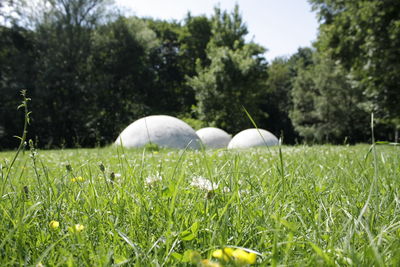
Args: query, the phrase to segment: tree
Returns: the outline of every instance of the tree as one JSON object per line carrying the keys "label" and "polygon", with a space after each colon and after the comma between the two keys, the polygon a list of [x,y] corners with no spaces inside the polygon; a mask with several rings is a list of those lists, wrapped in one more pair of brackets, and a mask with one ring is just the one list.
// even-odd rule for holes
{"label": "tree", "polygon": [[189,12],[187,16],[179,39],[181,44],[180,49],[180,53],[183,58],[184,62],[185,71],[186,75],[191,76],[195,75],[197,63],[204,67],[211,63],[207,57],[207,46],[211,38],[212,34],[212,24],[211,20],[204,16],[200,16],[192,17]]}
{"label": "tree", "polygon": [[115,140],[119,132],[131,122],[151,112],[150,106],[153,102],[150,98],[160,99],[156,96],[150,94],[154,88],[155,76],[150,67],[150,55],[158,44],[155,33],[147,27],[145,22],[135,17],[127,18],[121,17],[114,22],[102,26],[97,29],[93,41],[93,52],[88,64],[90,67],[89,71],[90,75],[91,90],[90,92],[91,96],[90,100],[92,108],[89,112],[86,123],[92,130],[93,135],[103,144]]}
{"label": "tree", "polygon": [[159,41],[158,45],[151,54],[151,65],[156,77],[156,84],[151,92],[153,101],[151,105],[153,112],[185,116],[191,111],[191,107],[195,104],[194,90],[186,84],[186,77],[194,76],[196,71],[195,67],[198,60],[201,65],[207,65],[206,50],[211,34],[211,24],[208,18],[203,16],[193,17],[188,14],[183,24],[172,21],[171,22],[165,21],[146,19],[147,24],[156,34]]}
{"label": "tree", "polygon": [[22,131],[23,123],[23,114],[17,111],[17,107],[21,100],[20,95],[20,91],[25,88],[31,88],[34,81],[34,71],[31,67],[34,61],[34,46],[33,33],[15,25],[11,27],[0,26],[0,115],[0,148],[9,148],[16,147],[20,141],[14,137]]}
{"label": "tree", "polygon": [[243,22],[239,10],[239,6],[235,5],[234,11],[230,14],[226,11],[221,11],[221,8],[215,8],[213,17],[211,18],[212,24],[211,32],[212,34],[209,45],[213,47],[227,47],[233,50],[243,47],[245,45],[245,41],[244,37],[249,33],[246,26]]}
{"label": "tree", "polygon": [[56,0],[48,2],[52,8],[43,10],[42,18],[35,27],[35,62],[33,66],[36,71],[35,83],[33,88],[29,88],[32,96],[32,118],[31,133],[39,138],[41,145],[56,146],[64,145],[69,147],[77,145],[94,145],[93,127],[88,123],[88,116],[92,107],[92,92],[89,77],[88,61],[92,52],[92,41],[94,30],[104,15],[103,11],[106,0],[92,0],[88,1],[74,0]]}
{"label": "tree", "polygon": [[317,44],[318,50],[327,54],[335,60],[339,60],[349,74],[353,84],[362,89],[372,105],[367,111],[374,111],[378,118],[395,123],[400,121],[400,110],[398,106],[400,99],[399,89],[400,85],[400,45],[400,1],[391,0],[385,1],[365,0],[361,1],[321,0],[310,0],[314,10],[318,12],[321,22]]}
{"label": "tree", "polygon": [[293,97],[293,109],[291,116],[295,128],[306,142],[314,142],[323,143],[327,142],[334,143],[365,141],[369,139],[369,116],[362,108],[365,98],[361,90],[353,87],[342,66],[321,54],[314,53],[312,59],[314,63],[305,67],[300,63],[298,66],[298,73],[294,80],[292,95]]}
{"label": "tree", "polygon": [[234,11],[230,16],[226,11],[222,12],[217,7],[212,18],[212,36],[208,44],[207,51],[207,56],[210,63],[209,67],[198,64],[197,75],[188,79],[188,83],[195,91],[197,103],[197,110],[199,119],[206,121],[209,125],[220,127],[230,132],[235,133],[247,127],[253,126],[243,109],[245,107],[257,122],[263,116],[259,108],[260,96],[265,87],[265,80],[267,76],[265,60],[262,55],[265,50],[260,46],[254,43],[245,44],[244,36],[247,32],[245,25],[243,25],[237,5]]}
{"label": "tree", "polygon": [[291,69],[291,62],[286,58],[275,58],[268,68],[268,77],[266,85],[266,91],[263,95],[263,100],[260,107],[264,113],[268,114],[268,116],[265,120],[264,125],[271,131],[277,134],[283,133],[285,143],[294,143],[297,136],[293,127],[289,114],[293,107],[291,93],[293,87],[292,82],[294,75],[293,71]]}
{"label": "tree", "polygon": [[243,108],[246,108],[255,121],[259,121],[261,116],[259,106],[260,102],[261,88],[265,87],[266,71],[265,66],[258,61],[254,56],[253,46],[249,45],[237,50],[231,50],[226,47],[222,47],[214,48],[209,51],[210,66],[199,70],[197,76],[189,79],[189,85],[193,87],[196,93],[197,109],[199,115],[199,119],[205,121],[211,126],[221,127],[229,132],[235,133],[245,128],[251,127],[252,125]]}
{"label": "tree", "polygon": [[290,59],[294,65],[293,71],[295,74],[293,81],[292,97],[293,105],[293,109],[290,113],[290,117],[296,130],[305,141],[308,142],[314,141],[314,132],[315,132],[318,119],[315,113],[315,100],[314,96],[318,93],[313,80],[313,75],[312,71],[314,62],[313,61],[313,57],[314,51],[309,48],[301,48]]}
{"label": "tree", "polygon": [[155,32],[158,40],[158,44],[152,51],[150,55],[150,66],[156,78],[154,86],[149,92],[149,103],[153,112],[157,114],[174,114],[179,113],[186,109],[187,102],[191,103],[186,92],[185,75],[185,71],[181,54],[181,45],[180,37],[184,28],[181,24],[174,21],[170,22],[158,20],[147,19],[146,22],[150,29]]}

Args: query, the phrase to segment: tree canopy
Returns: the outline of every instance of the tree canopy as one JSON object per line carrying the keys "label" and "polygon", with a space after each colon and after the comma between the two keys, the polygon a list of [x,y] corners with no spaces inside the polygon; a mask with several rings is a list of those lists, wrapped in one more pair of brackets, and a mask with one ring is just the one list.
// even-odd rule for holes
{"label": "tree canopy", "polygon": [[265,88],[265,80],[267,76],[265,59],[263,57],[264,48],[254,43],[245,43],[244,38],[247,30],[241,19],[237,5],[235,9],[230,15],[226,12],[222,12],[216,7],[215,14],[211,19],[212,23],[211,31],[213,34],[208,44],[206,52],[210,64],[206,66],[202,66],[199,62],[197,68],[197,75],[188,79],[188,83],[195,91],[197,103],[197,111],[200,120],[206,121],[209,125],[223,128],[230,132],[235,133],[246,127],[251,127],[251,122],[244,113],[244,107],[257,121],[263,113],[260,111],[259,102],[261,93]]}
{"label": "tree canopy", "polygon": [[314,10],[318,12],[320,22],[319,37],[316,45],[319,51],[338,61],[349,73],[349,79],[358,87],[363,89],[371,104],[369,110],[376,112],[381,119],[394,120],[400,118],[400,96],[399,92],[400,84],[400,63],[398,59],[400,55],[400,2],[395,0],[381,1],[368,0],[362,1],[321,0],[309,0]]}

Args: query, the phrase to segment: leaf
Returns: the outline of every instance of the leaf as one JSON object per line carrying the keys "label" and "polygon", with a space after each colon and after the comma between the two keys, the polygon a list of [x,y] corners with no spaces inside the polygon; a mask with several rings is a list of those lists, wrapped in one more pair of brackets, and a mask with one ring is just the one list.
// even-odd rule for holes
{"label": "leaf", "polygon": [[181,240],[186,241],[190,241],[196,238],[197,236],[198,231],[199,227],[199,223],[197,221],[190,226],[190,228],[180,233]]}
{"label": "leaf", "polygon": [[189,241],[193,240],[196,236],[190,231],[186,230],[187,231],[183,231],[180,235],[180,239],[184,241]]}
{"label": "leaf", "polygon": [[182,260],[183,256],[182,254],[176,252],[172,252],[171,255],[176,259],[180,261]]}
{"label": "leaf", "polygon": [[190,230],[193,231],[191,232],[197,235],[197,233],[199,228],[199,224],[200,223],[197,222],[193,223],[191,227],[190,226]]}

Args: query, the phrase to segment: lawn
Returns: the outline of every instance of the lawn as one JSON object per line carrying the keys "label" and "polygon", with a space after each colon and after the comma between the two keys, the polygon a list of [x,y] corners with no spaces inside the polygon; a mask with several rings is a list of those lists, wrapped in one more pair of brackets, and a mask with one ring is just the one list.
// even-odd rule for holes
{"label": "lawn", "polygon": [[189,151],[177,150],[124,150],[117,147],[44,151],[32,149],[20,154],[10,170],[9,167],[15,152],[0,152],[1,171],[0,226],[0,266],[6,266],[217,266],[242,266],[250,263],[228,255],[217,256],[218,249],[229,248],[256,256],[256,262],[252,266],[280,265],[295,266],[373,266],[400,266],[400,147],[384,145],[373,147],[368,145],[346,146],[327,146],[282,146],[281,154],[278,147],[237,151],[225,150]]}

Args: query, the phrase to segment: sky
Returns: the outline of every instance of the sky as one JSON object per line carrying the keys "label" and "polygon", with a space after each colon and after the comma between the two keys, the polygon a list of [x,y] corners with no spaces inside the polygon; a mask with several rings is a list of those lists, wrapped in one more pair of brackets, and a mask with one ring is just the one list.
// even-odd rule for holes
{"label": "sky", "polygon": [[247,26],[249,33],[247,37],[248,41],[252,40],[268,49],[265,55],[269,61],[278,56],[289,56],[297,51],[298,47],[311,46],[311,43],[316,40],[318,24],[315,13],[311,11],[311,7],[307,0],[199,0],[115,0],[115,3],[127,12],[140,17],[150,17],[160,19],[182,21],[189,10],[192,15],[204,15],[211,16],[213,13],[213,8],[218,5],[221,9],[225,10],[232,11],[236,3],[238,4],[243,20]]}

